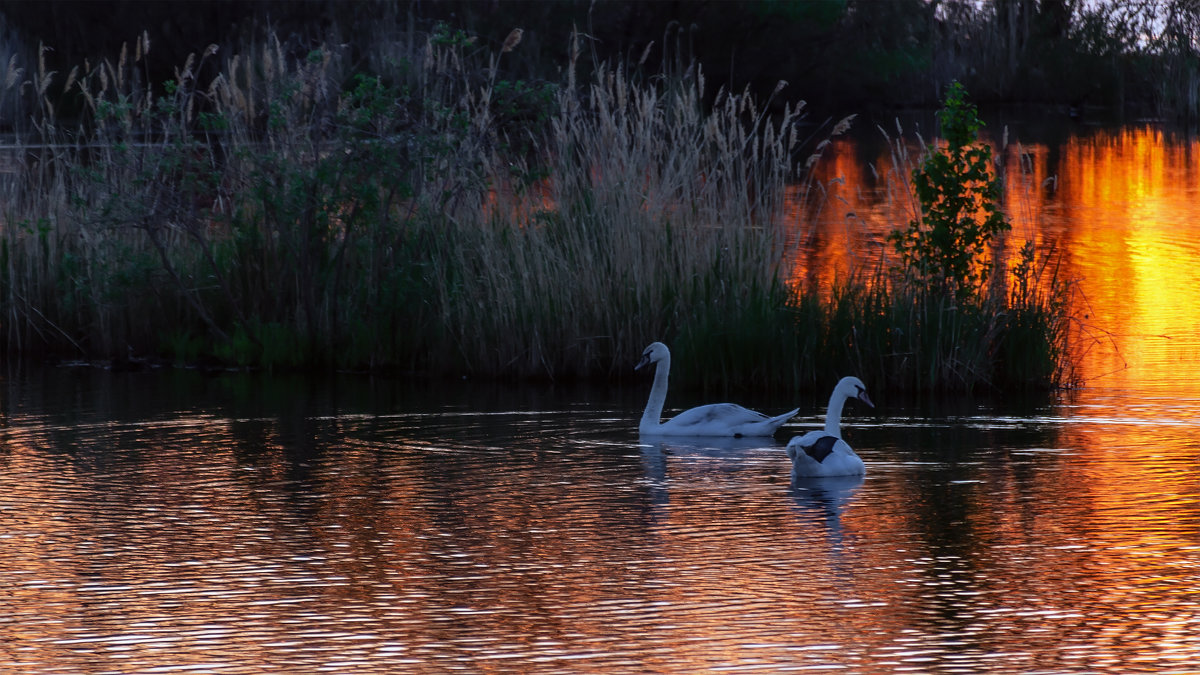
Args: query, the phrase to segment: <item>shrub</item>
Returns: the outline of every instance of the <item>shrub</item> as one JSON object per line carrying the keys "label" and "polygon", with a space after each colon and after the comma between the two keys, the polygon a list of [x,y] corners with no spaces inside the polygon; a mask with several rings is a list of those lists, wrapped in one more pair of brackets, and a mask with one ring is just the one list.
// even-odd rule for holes
{"label": "shrub", "polygon": [[976,141],[981,124],[975,107],[967,101],[965,89],[955,81],[950,87],[938,116],[946,148],[930,150],[921,166],[913,172],[912,183],[920,208],[920,214],[909,222],[906,229],[894,231],[889,237],[900,254],[905,268],[920,281],[951,292],[961,299],[977,293],[990,277],[991,265],[985,255],[992,240],[998,234],[1009,230],[1010,226],[1000,209],[1001,185],[992,168],[991,148]]}
{"label": "shrub", "polygon": [[[799,105],[766,114],[751,94],[722,91],[708,107],[702,67],[651,80],[620,65],[594,64],[589,82],[576,81],[577,35],[562,84],[526,83],[503,74],[503,54],[488,55],[444,24],[415,44],[380,50],[402,55],[381,72],[355,72],[335,49],[288,50],[273,37],[220,60],[213,49],[187,61],[168,84],[153,87],[138,71],[150,42],[143,33],[132,58],[102,63],[69,79],[62,90],[84,98],[83,119],[63,131],[49,99],[51,75],[40,68],[33,90],[41,97],[24,137],[49,150],[14,174],[5,173],[0,285],[9,351],[49,350],[102,358],[142,357],[275,369],[320,367],[517,378],[626,377],[642,348],[655,339],[673,344],[682,383],[709,388],[824,389],[839,375],[854,371],[881,388],[970,388],[980,382],[1038,382],[1063,353],[1045,342],[1064,308],[1027,289],[984,305],[980,251],[1000,227],[985,149],[972,146],[978,123],[958,87],[947,100],[948,153],[913,175],[925,210],[895,241],[911,272],[904,284],[885,271],[843,280],[828,301],[784,283],[789,234],[783,197],[800,176]],[[1033,377],[1021,365],[1023,354],[1037,352]]]}

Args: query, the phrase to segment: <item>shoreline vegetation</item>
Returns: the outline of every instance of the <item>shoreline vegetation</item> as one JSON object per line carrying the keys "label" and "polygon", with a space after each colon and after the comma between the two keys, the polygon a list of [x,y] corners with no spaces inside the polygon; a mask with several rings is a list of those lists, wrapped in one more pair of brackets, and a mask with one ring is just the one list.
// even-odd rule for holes
{"label": "shoreline vegetation", "polygon": [[[1044,389],[1071,384],[1069,283],[1027,245],[1012,262],[986,236],[961,276],[922,263],[932,252],[897,255],[894,264],[856,272],[825,293],[789,283],[785,262],[806,223],[787,223],[782,213],[786,191],[807,184],[806,198],[820,199],[808,172],[825,146],[802,135],[803,104],[784,100],[784,82],[763,102],[749,92],[718,91],[710,105],[703,67],[693,62],[649,76],[635,63],[588,63],[586,80],[578,75],[588,50],[578,34],[571,35],[560,82],[514,79],[504,65],[522,37],[515,29],[499,50],[486,50],[463,32],[441,23],[426,34],[377,45],[369,62],[349,59],[337,46],[291,51],[273,33],[233,54],[212,47],[188,58],[166,82],[150,82],[145,64],[152,43],[145,32],[111,61],[87,62],[64,73],[10,59],[0,87],[0,105],[21,108],[0,172],[0,325],[4,354],[268,370],[337,369],[476,378],[625,380],[646,343],[662,339],[679,357],[679,386],[721,390],[819,390],[841,375],[854,373],[878,389],[921,391]],[[943,170],[943,185],[965,200],[956,214],[928,212],[897,229],[933,233],[941,222],[969,225],[986,207],[994,172],[956,176]],[[846,131],[849,117],[828,130],[829,137]]]}

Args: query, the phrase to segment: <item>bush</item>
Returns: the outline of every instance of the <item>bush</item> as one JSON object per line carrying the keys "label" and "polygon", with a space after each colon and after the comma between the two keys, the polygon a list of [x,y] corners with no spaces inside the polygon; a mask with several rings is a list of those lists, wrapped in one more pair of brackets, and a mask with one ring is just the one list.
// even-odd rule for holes
{"label": "bush", "polygon": [[991,266],[985,255],[994,237],[1011,228],[1000,209],[1001,185],[993,170],[991,150],[987,144],[977,144],[977,134],[982,125],[975,107],[966,101],[966,90],[956,81],[950,87],[938,116],[947,148],[930,150],[921,167],[913,172],[912,183],[920,208],[920,214],[908,224],[907,229],[894,231],[889,237],[900,254],[906,270],[915,276],[917,281],[951,292],[961,299],[980,293],[982,285],[990,278]]}
{"label": "bush", "polygon": [[[188,60],[169,83],[152,87],[137,69],[150,43],[144,34],[133,53],[68,77],[61,95],[84,97],[83,119],[64,125],[54,115],[52,76],[41,69],[29,89],[40,96],[21,138],[49,149],[2,181],[5,227],[0,280],[8,351],[73,353],[91,358],[148,358],[272,369],[336,368],[515,378],[626,377],[642,348],[655,339],[673,344],[682,383],[708,388],[825,389],[837,375],[855,372],[882,388],[969,388],[980,382],[1025,382],[1020,353],[1037,349],[1053,362],[1063,354],[1041,343],[1043,322],[1057,320],[1062,308],[1027,292],[999,305],[983,305],[978,260],[968,269],[951,255],[958,240],[984,247],[995,223],[971,221],[969,204],[990,204],[981,164],[988,156],[958,136],[947,164],[926,163],[925,219],[897,239],[914,279],[944,278],[948,296],[925,295],[880,271],[875,278],[851,277],[826,301],[785,284],[789,225],[783,216],[784,196],[799,176],[798,105],[767,116],[753,96],[723,91],[707,106],[703,69],[694,64],[681,75],[653,79],[620,65],[594,64],[589,82],[577,82],[578,36],[574,36],[563,83],[522,82],[503,73],[505,55],[475,49],[469,37],[441,25],[417,43],[380,45],[382,72],[356,72],[336,49],[289,50],[274,38],[219,59],[214,48]],[[973,131],[971,113],[946,117],[946,128]]]}

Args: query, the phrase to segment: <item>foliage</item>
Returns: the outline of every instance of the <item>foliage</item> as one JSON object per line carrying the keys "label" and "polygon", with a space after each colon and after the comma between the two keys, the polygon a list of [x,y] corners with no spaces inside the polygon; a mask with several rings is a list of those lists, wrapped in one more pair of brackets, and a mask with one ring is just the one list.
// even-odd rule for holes
{"label": "foliage", "polygon": [[949,87],[939,118],[946,148],[931,150],[920,168],[913,172],[912,182],[920,208],[920,214],[910,222],[905,230],[896,230],[889,236],[907,269],[920,281],[951,292],[961,299],[977,294],[990,276],[991,266],[985,255],[993,237],[1011,228],[999,207],[1002,188],[993,171],[991,149],[985,144],[976,144],[978,130],[982,126],[975,107],[967,102],[965,89],[957,81]]}
{"label": "foliage", "polygon": [[[958,300],[903,279],[890,279],[881,274],[869,279],[850,279],[836,286],[824,316],[828,326],[825,344],[818,351],[818,361],[828,364],[832,373],[854,372],[877,387],[910,391],[971,390],[987,387],[1007,390],[1042,389],[1071,381],[1066,350],[1069,285],[1054,277],[1051,269],[1044,280],[1049,293],[1036,290],[1040,283],[1016,283],[1011,298],[978,296]],[[1047,270],[1043,268],[1033,272],[1027,281]],[[1024,296],[1015,287],[1026,287]]]}
{"label": "foliage", "polygon": [[[0,288],[7,350],[264,369],[335,368],[465,376],[530,378],[625,377],[645,344],[660,338],[675,347],[683,383],[712,389],[824,387],[833,376],[856,369],[884,386],[965,388],[996,380],[1000,307],[953,313],[944,303],[923,305],[899,286],[851,278],[830,302],[786,285],[780,267],[788,252],[783,196],[797,178],[799,105],[781,104],[767,113],[749,92],[708,99],[702,67],[647,80],[621,64],[593,63],[587,80],[577,75],[581,36],[574,35],[562,83],[525,79],[506,68],[512,53],[487,54],[470,35],[443,25],[411,43],[392,45],[381,71],[361,70],[347,52],[324,46],[290,52],[274,36],[224,55],[215,46],[187,59],[165,85],[153,85],[142,70],[150,44],[146,33],[116,61],[89,65],[62,81],[39,63],[26,89],[39,95],[18,135],[35,160],[2,177],[4,231],[0,249]],[[60,95],[83,99],[83,120],[61,125],[53,100]]]}

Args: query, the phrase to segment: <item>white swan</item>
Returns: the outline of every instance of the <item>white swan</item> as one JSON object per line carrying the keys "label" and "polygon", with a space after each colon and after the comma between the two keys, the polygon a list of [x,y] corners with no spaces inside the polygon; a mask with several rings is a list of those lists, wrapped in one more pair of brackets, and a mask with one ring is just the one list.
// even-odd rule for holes
{"label": "white swan", "polygon": [[839,381],[829,400],[824,430],[811,432],[792,439],[787,446],[786,451],[793,464],[792,478],[861,475],[865,473],[864,464],[850,446],[841,438],[840,429],[841,414],[846,400],[853,398],[859,400],[873,408],[873,404],[867,396],[863,382],[855,377],[845,377]]}
{"label": "white swan", "polygon": [[667,393],[670,364],[670,351],[662,342],[654,342],[647,347],[634,370],[640,369],[650,364],[657,364],[653,384],[645,410],[639,425],[639,433],[646,435],[681,436],[730,436],[734,437],[771,436],[784,423],[798,412],[798,408],[777,417],[770,417],[735,404],[725,403],[704,405],[684,411],[664,423],[660,421]]}

